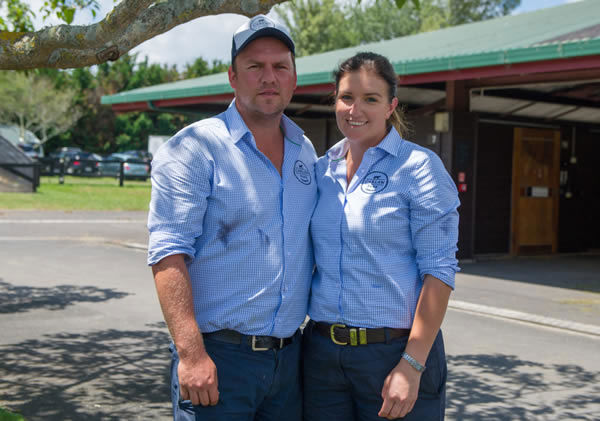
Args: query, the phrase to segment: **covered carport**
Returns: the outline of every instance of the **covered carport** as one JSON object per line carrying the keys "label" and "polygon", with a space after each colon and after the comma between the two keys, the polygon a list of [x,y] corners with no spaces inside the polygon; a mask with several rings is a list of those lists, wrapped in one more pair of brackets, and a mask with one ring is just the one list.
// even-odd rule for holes
{"label": "covered carport", "polygon": [[[561,252],[588,252],[600,249],[600,179],[594,172],[600,147],[600,1],[588,0],[562,6],[309,56],[297,59],[298,87],[287,113],[304,128],[320,154],[339,139],[331,107],[332,71],[340,61],[359,51],[373,51],[387,56],[394,64],[400,82],[399,101],[404,104],[414,131],[408,139],[430,148],[440,155],[457,185],[462,203],[459,248],[460,257],[542,254]],[[233,97],[226,73],[144,88],[103,97],[102,101],[118,112],[136,111],[179,112],[205,116],[223,111]]]}

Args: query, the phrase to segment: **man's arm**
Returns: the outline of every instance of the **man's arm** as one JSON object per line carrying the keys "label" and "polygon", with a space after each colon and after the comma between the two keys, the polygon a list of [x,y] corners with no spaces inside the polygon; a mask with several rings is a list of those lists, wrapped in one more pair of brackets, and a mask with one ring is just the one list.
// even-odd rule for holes
{"label": "man's arm", "polygon": [[164,317],[178,352],[180,360],[178,370],[181,398],[190,400],[195,405],[216,405],[219,399],[217,370],[215,364],[205,350],[202,336],[194,315],[192,290],[189,274],[184,261],[184,254],[167,256],[152,266],[158,296]]}
{"label": "man's arm", "polygon": [[[424,367],[431,348],[441,326],[447,307],[451,291],[448,285],[431,275],[425,275],[424,284],[417,304],[415,316],[405,351]],[[411,411],[417,399],[421,374],[402,357],[398,364],[390,373],[385,380],[382,392],[383,404],[378,416],[391,419],[403,417]]]}

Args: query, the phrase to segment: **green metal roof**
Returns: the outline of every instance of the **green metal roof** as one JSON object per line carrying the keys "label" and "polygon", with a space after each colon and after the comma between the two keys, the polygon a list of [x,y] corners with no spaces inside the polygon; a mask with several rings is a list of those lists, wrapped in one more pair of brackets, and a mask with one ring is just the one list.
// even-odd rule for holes
{"label": "green metal roof", "polygon": [[[600,24],[600,0],[587,0],[541,10],[479,22],[373,43],[297,58],[298,86],[314,85],[332,82],[332,72],[341,61],[360,51],[372,51],[386,56],[393,62],[398,75],[410,75],[515,63],[519,63],[600,54],[600,35],[593,38],[563,37],[569,34]],[[102,104],[112,104],[225,94],[233,92],[228,82],[227,73],[208,76],[142,88],[102,97]],[[569,40],[559,42],[548,42],[560,36]]]}

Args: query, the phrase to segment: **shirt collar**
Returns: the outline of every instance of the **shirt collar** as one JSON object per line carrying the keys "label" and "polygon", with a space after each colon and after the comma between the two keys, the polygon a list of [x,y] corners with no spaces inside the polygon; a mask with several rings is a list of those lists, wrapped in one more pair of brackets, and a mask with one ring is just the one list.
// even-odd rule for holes
{"label": "shirt collar", "polygon": [[[235,105],[235,98],[234,98],[225,113],[227,123],[231,137],[234,143],[239,142],[250,131]],[[283,130],[284,136],[296,143],[301,144],[303,139],[304,131],[290,119],[283,114],[280,126]]]}
{"label": "shirt collar", "polygon": [[344,138],[337,143],[327,151],[327,155],[330,162],[339,161],[345,157],[349,148],[349,144],[347,138]]}
{"label": "shirt collar", "polygon": [[403,142],[402,138],[393,125],[388,133],[383,139],[376,147],[377,148],[381,149],[397,158],[398,156]]}
{"label": "shirt collar", "polygon": [[[402,138],[393,125],[389,132],[375,148],[380,149],[398,158],[403,141]],[[330,162],[338,161],[344,158],[349,148],[349,144],[347,138],[344,138],[327,151],[327,155]]]}

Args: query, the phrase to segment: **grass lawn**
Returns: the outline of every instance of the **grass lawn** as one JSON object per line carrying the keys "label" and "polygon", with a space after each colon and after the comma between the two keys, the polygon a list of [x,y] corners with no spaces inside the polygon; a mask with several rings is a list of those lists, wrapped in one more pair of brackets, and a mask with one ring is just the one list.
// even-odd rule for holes
{"label": "grass lawn", "polygon": [[0,421],[25,421],[25,420],[21,415],[12,413],[0,407]]}
{"label": "grass lawn", "polygon": [[90,178],[66,176],[64,184],[60,185],[57,177],[41,177],[40,186],[36,193],[0,193],[0,209],[47,210],[147,210],[150,199],[151,185],[149,181],[144,182],[125,180],[123,187],[119,187],[118,182],[115,178]]}

